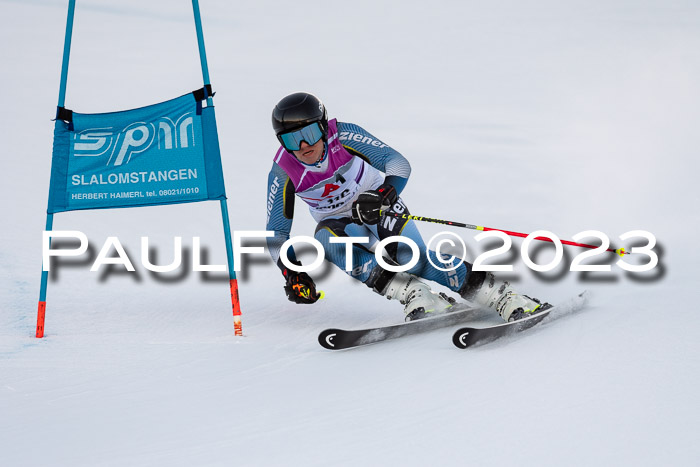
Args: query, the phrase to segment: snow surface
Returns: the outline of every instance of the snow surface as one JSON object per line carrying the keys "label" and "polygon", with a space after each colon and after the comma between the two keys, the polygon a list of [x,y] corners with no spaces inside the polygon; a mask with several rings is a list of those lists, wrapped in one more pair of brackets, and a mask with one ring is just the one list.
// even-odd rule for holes
{"label": "snow surface", "polygon": [[[521,290],[555,303],[588,288],[593,294],[590,307],[513,339],[465,352],[452,347],[452,328],[344,352],[326,352],[315,340],[326,327],[356,328],[401,322],[402,306],[385,300],[328,266],[314,275],[328,297],[314,306],[296,306],[285,300],[280,273],[264,253],[243,260],[239,278],[245,337],[234,338],[226,274],[151,274],[140,265],[140,237],[149,235],[162,263],[170,260],[175,235],[191,250],[193,236],[201,236],[210,263],[226,263],[219,207],[215,202],[152,208],[65,213],[55,216],[54,229],[83,231],[90,239],[93,260],[108,235],[120,237],[138,272],[110,269],[90,273],[90,256],[60,262],[49,284],[45,339],[34,338],[54,115],[58,92],[67,2],[51,0],[0,1],[3,156],[0,161],[3,222],[0,261],[0,466],[285,465],[696,465],[700,459],[697,386],[700,381],[697,291],[698,163],[700,107],[700,7],[696,1],[477,1],[233,2],[202,0],[201,5],[233,230],[264,230],[267,173],[277,145],[268,118],[276,101],[292,91],[308,90],[323,98],[332,117],[360,124],[403,153],[414,167],[404,197],[413,213],[518,231],[550,230],[565,240],[584,230],[602,230],[618,245],[620,234],[641,228],[657,236],[660,264],[650,273],[627,273],[614,265],[611,273],[572,273],[567,268],[579,250],[567,248],[562,266],[546,274],[533,274],[518,257],[519,239],[502,259],[516,266],[509,276]],[[65,106],[80,112],[114,111],[160,102],[202,86],[190,2],[78,1]],[[315,223],[299,203],[292,235],[312,234]],[[460,230],[473,255],[486,250],[470,230]],[[553,250],[547,246],[534,255],[540,263],[548,262]],[[443,228],[420,225],[426,239]]]}

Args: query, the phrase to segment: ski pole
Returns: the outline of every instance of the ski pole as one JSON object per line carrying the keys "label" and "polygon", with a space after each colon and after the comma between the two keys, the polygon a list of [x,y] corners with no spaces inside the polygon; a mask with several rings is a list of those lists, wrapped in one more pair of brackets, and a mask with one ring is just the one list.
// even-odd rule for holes
{"label": "ski pole", "polygon": [[[465,228],[474,230],[485,231],[499,231],[511,236],[526,238],[528,234],[505,230],[469,224],[458,222],[439,219],[420,216],[410,215],[388,211],[381,210],[379,215],[385,215],[401,219],[427,222]],[[593,249],[600,248],[598,246],[565,240],[560,240],[562,244]],[[613,252],[621,256],[629,253],[623,248],[614,249],[609,247],[606,251]],[[535,240],[544,241],[555,243],[552,239],[545,237],[536,237]]]}

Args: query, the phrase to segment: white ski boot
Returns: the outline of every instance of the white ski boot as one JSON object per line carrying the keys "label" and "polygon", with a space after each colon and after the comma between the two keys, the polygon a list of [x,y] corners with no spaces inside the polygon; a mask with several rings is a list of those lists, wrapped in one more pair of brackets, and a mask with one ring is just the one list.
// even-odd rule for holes
{"label": "white ski boot", "polygon": [[518,320],[545,310],[553,306],[548,303],[541,303],[538,299],[517,293],[509,283],[496,279],[492,273],[488,272],[484,273],[472,272],[468,281],[461,293],[463,298],[495,310],[507,322]]}
{"label": "white ski boot", "polygon": [[404,305],[405,321],[410,321],[447,312],[452,306],[457,301],[443,293],[437,293],[432,291],[429,286],[420,281],[415,276],[402,272],[394,275],[381,293],[389,299],[395,299],[400,301]]}

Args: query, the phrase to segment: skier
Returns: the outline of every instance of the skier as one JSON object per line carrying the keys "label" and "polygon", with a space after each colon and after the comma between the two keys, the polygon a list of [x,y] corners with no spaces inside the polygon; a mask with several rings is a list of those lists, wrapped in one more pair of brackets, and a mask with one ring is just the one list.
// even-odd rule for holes
{"label": "skier", "polygon": [[[380,294],[403,303],[406,322],[449,311],[456,301],[443,293],[435,293],[421,279],[434,281],[456,292],[464,299],[495,310],[506,321],[516,320],[549,307],[536,299],[517,293],[509,283],[496,279],[492,273],[471,271],[471,264],[464,262],[448,273],[431,266],[428,255],[435,265],[438,257],[434,251],[428,251],[414,221],[384,215],[387,210],[409,214],[408,209],[399,195],[405,187],[411,172],[409,162],[398,152],[359,126],[328,119],[326,108],[318,98],[308,93],[299,92],[284,97],[272,111],[272,125],[281,146],[276,153],[268,179],[267,216],[267,230],[275,233],[267,241],[270,254],[281,270],[286,281],[285,291],[289,300],[301,304],[315,303],[321,296],[316,290],[315,283],[307,273],[294,271],[283,264],[280,256],[282,244],[289,238],[293,219],[295,194],[308,204],[312,217],[318,222],[314,237],[323,245],[325,258],[345,271],[346,244],[329,242],[331,237],[368,237],[370,242],[352,244],[352,270],[347,273]],[[396,235],[408,237],[419,246],[420,256],[417,264],[405,272],[392,272],[380,266],[370,248],[375,241]],[[407,264],[413,256],[412,248],[403,243],[389,243],[386,252],[394,264]],[[291,246],[287,251],[287,258],[291,264],[301,265]]]}

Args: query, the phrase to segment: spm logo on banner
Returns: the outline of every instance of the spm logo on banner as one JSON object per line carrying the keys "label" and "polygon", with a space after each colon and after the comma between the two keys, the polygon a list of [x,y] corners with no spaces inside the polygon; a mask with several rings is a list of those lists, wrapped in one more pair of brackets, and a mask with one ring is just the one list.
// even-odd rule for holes
{"label": "spm logo on banner", "polygon": [[103,114],[73,114],[71,123],[59,122],[68,125],[66,168],[64,185],[52,177],[52,192],[62,184],[65,188],[63,195],[55,193],[58,210],[86,209],[164,204],[212,199],[208,194],[201,104],[190,94],[153,106],[128,111]]}

